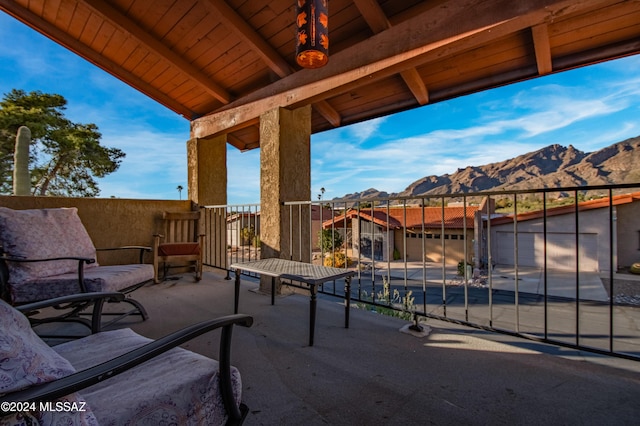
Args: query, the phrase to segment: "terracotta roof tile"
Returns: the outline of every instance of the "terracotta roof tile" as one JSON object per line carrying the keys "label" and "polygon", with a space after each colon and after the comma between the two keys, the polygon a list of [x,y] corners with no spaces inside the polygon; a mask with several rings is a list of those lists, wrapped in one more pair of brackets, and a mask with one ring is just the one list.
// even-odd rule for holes
{"label": "terracotta roof tile", "polygon": [[[388,209],[384,208],[376,208],[373,212],[373,222],[385,228],[388,224],[393,229],[401,228],[406,226],[406,228],[421,228],[424,216],[424,228],[438,228],[442,227],[443,221],[443,209],[440,207],[411,207],[401,208],[393,207]],[[464,227],[465,207],[444,207],[444,228],[462,229]],[[479,207],[475,206],[466,206],[466,224],[467,228],[472,228],[474,223],[474,216]],[[332,221],[330,220],[323,222],[323,227],[327,228],[333,226],[339,228],[344,226],[344,214],[338,216]],[[372,221],[372,214],[371,209],[362,209],[360,212],[360,217],[365,220]],[[347,219],[351,219],[356,218],[358,214],[357,210],[350,210],[346,213]]]}

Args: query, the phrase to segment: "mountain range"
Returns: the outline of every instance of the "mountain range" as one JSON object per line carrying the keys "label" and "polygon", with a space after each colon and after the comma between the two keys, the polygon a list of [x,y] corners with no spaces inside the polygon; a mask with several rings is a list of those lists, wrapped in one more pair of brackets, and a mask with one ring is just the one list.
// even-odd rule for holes
{"label": "mountain range", "polygon": [[487,191],[512,190],[600,185],[631,183],[640,183],[640,136],[611,145],[592,153],[582,152],[571,145],[567,147],[557,144],[551,145],[536,151],[503,161],[480,166],[469,166],[450,174],[426,176],[412,183],[401,193],[388,193],[371,188],[364,191],[346,195],[340,199],[357,199],[399,197],[414,197]]}

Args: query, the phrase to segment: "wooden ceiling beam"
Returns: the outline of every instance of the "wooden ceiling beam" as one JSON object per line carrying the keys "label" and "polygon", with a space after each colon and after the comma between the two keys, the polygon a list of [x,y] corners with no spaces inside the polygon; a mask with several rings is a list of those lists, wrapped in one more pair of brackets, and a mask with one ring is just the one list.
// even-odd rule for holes
{"label": "wooden ceiling beam", "polygon": [[377,1],[378,0],[354,0],[355,5],[375,35],[376,34],[386,30],[391,27],[390,21],[389,20]]}
{"label": "wooden ceiling beam", "polygon": [[228,143],[234,147],[241,151],[244,151],[251,148],[243,141],[232,134],[227,134],[227,143]]}
{"label": "wooden ceiling beam", "polygon": [[[356,6],[369,26],[375,34],[377,34],[391,28],[391,24],[384,12],[376,0],[353,0]],[[428,91],[424,82],[415,68],[411,68],[401,72],[400,74],[405,83],[420,105],[426,105],[429,101]]]}
{"label": "wooden ceiling beam", "polygon": [[539,75],[545,75],[551,73],[553,69],[551,51],[547,24],[534,25],[531,29],[534,45],[536,61]]}
{"label": "wooden ceiling beam", "polygon": [[[534,2],[514,2],[510,0],[462,0],[455,2],[448,2],[429,11],[426,16],[418,15],[362,42],[334,55],[332,60],[323,68],[312,70],[303,70],[276,82],[222,108],[214,114],[194,120],[191,124],[192,137],[203,137],[223,132],[228,128],[259,116],[265,111],[278,107],[289,107],[294,108],[328,98],[351,88],[366,84],[444,56],[456,54],[527,28],[601,5],[605,0],[541,0]],[[461,19],[473,9],[476,19]],[[396,41],[405,40],[404,44]]]}
{"label": "wooden ceiling beam", "polygon": [[183,73],[187,75],[195,81],[201,88],[224,104],[228,104],[232,99],[231,94],[196,67],[155,38],[136,23],[106,2],[102,0],[82,0],[82,2],[92,9],[96,13],[100,15],[110,22],[114,27],[119,28],[135,38],[149,50],[166,60]]}
{"label": "wooden ceiling beam", "polygon": [[[213,14],[219,17],[223,24],[240,37],[243,41],[247,43],[254,52],[259,55],[269,68],[273,71],[281,78],[291,75],[295,71],[283,57],[268,43],[239,15],[223,0],[208,0],[203,3],[209,10]],[[335,127],[339,126],[341,122],[340,114],[324,100],[318,105],[313,106],[329,123]]]}
{"label": "wooden ceiling beam", "polygon": [[203,3],[211,13],[219,18],[225,26],[231,30],[245,42],[249,44],[254,52],[259,55],[266,64],[272,70],[281,78],[285,77],[291,74],[293,70],[287,61],[285,61],[273,47],[268,43],[239,15],[223,0],[208,0]]}
{"label": "wooden ceiling beam", "polygon": [[313,104],[313,108],[319,113],[334,127],[339,127],[342,121],[342,117],[326,100],[322,100]]}
{"label": "wooden ceiling beam", "polygon": [[196,112],[186,109],[183,105],[117,64],[101,55],[69,35],[68,33],[56,27],[17,3],[9,0],[0,0],[0,9],[42,34],[88,61],[139,91],[149,96],[179,114],[190,120],[197,116]]}
{"label": "wooden ceiling beam", "polygon": [[423,80],[415,67],[399,72],[405,82],[420,105],[425,105],[429,103],[429,93],[425,84]]}

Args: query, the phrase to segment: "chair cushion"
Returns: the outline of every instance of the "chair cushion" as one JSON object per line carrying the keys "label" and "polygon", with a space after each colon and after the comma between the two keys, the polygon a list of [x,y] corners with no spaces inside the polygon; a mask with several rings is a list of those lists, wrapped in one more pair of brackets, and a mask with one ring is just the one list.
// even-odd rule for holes
{"label": "chair cushion", "polygon": [[[84,280],[88,292],[119,291],[153,279],[154,275],[153,265],[147,264],[130,264],[128,265],[116,265],[102,266],[85,270]],[[49,299],[79,292],[78,276],[76,271],[70,273],[40,278],[21,283],[20,286],[11,286],[11,296],[13,303],[26,303]]]}
{"label": "chair cushion", "polygon": [[161,256],[170,256],[193,255],[198,255],[200,251],[199,243],[195,242],[182,242],[180,243],[163,243],[158,246],[158,254]]}
{"label": "chair cushion", "polygon": [[[0,300],[0,395],[6,395],[32,386],[49,382],[72,374],[76,371],[70,363],[42,341],[32,330],[27,318],[4,301]],[[2,418],[1,424],[20,424],[28,422],[25,417],[37,420],[37,424],[64,425],[98,424],[89,407],[85,406],[86,411],[66,412],[47,411],[43,412],[35,411],[28,413],[17,413],[12,416]],[[75,393],[57,401],[80,402],[85,401]]]}
{"label": "chair cushion", "polygon": [[[219,390],[218,361],[181,348],[175,348],[111,379],[83,390],[83,394],[102,425],[147,424],[211,425],[224,424],[227,417]],[[120,329],[95,334],[79,340],[72,341],[55,346],[55,350],[61,355],[66,358],[79,370],[101,363],[148,343],[150,339],[139,335],[129,329]],[[242,389],[240,374],[236,368],[232,367],[232,378],[235,400],[240,402]]]}
{"label": "chair cushion", "polygon": [[[78,215],[77,208],[66,208],[23,210],[15,210],[0,206],[0,243],[8,256],[27,259],[40,259],[72,256],[96,259],[96,249]],[[71,260],[25,263],[9,262],[9,285],[17,284],[34,279],[77,271],[79,261]],[[97,267],[97,263],[85,265],[85,268]]]}

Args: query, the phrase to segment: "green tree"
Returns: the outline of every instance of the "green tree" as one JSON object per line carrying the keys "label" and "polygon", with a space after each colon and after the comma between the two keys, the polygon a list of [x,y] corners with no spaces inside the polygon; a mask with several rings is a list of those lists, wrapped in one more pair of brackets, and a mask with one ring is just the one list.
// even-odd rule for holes
{"label": "green tree", "polygon": [[340,233],[334,230],[330,229],[323,229],[319,231],[319,235],[320,239],[319,243],[323,252],[330,252],[341,247],[343,243],[343,239]]}
{"label": "green tree", "polygon": [[24,91],[13,89],[0,100],[0,193],[11,193],[12,183],[13,155],[17,129],[23,125],[30,128],[32,136],[32,142],[30,152],[30,165],[33,193],[39,195],[93,197],[99,195],[100,191],[95,178],[101,178],[117,170],[125,153],[119,149],[100,146],[101,135],[95,124],[73,123],[64,116],[67,102],[65,98],[56,94],[45,94],[39,91],[35,91],[28,94]]}

